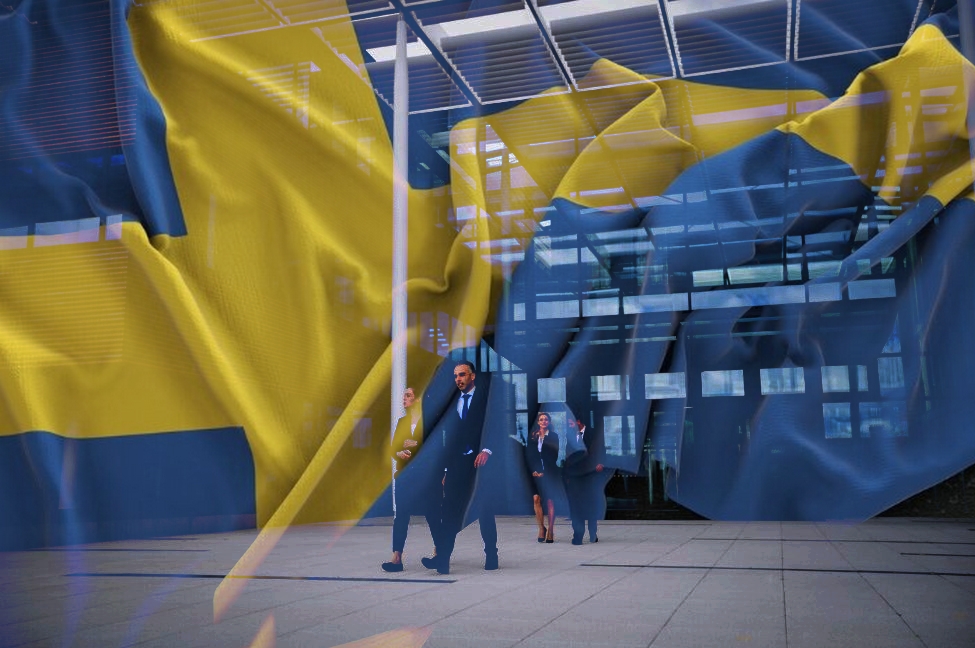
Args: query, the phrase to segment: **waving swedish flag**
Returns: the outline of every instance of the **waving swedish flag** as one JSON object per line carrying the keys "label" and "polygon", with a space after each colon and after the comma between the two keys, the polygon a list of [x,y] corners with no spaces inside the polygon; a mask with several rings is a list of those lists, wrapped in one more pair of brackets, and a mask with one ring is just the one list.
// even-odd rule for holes
{"label": "waving swedish flag", "polygon": [[[410,384],[424,386],[450,350],[476,348],[487,334],[483,371],[501,371],[492,425],[517,428],[550,396],[603,430],[614,468],[637,473],[652,459],[668,463],[671,496],[712,518],[865,518],[975,462],[969,382],[975,293],[967,266],[973,219],[970,107],[975,69],[959,50],[958,12],[940,2],[662,2],[626,2],[596,11],[592,2],[343,3],[17,0],[0,10],[0,545],[13,547],[118,536],[361,517],[388,484],[393,155],[386,24],[401,11],[410,21],[411,121],[409,268]],[[520,54],[524,65],[516,70],[501,55]],[[625,30],[647,30],[641,42]]]}

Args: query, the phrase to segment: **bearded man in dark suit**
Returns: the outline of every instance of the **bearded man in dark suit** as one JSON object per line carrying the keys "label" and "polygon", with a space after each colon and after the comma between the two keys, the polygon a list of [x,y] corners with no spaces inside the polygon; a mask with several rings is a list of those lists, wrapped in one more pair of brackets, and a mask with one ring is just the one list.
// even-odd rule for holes
{"label": "bearded man in dark suit", "polygon": [[[481,441],[488,397],[488,383],[482,380],[475,384],[476,373],[472,362],[462,361],[456,364],[453,371],[454,382],[459,392],[450,400],[437,426],[426,442],[428,454],[431,446],[438,446],[436,455],[440,460],[436,478],[442,482],[442,497],[439,502],[440,510],[440,522],[436,529],[430,526],[436,549],[435,556],[422,559],[423,565],[447,575],[457,535],[463,527],[464,518],[473,495],[477,471],[486,465],[491,456],[491,450],[483,446]],[[486,506],[480,515],[479,524],[485,552],[485,570],[498,569],[497,530],[494,514]]]}

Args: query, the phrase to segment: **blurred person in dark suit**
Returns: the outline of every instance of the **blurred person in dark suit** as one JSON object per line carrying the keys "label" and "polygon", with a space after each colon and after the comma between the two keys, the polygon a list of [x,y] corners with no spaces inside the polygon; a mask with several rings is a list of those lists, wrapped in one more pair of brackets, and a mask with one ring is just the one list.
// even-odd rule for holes
{"label": "blurred person in dark suit", "polygon": [[587,522],[588,524],[590,542],[598,542],[597,527],[598,521],[604,517],[606,509],[605,488],[614,471],[604,467],[605,455],[604,439],[601,433],[586,426],[582,420],[570,417],[568,434],[570,446],[584,447],[586,451],[572,456],[562,470],[563,482],[568,500],[573,531],[572,545],[581,545]]}

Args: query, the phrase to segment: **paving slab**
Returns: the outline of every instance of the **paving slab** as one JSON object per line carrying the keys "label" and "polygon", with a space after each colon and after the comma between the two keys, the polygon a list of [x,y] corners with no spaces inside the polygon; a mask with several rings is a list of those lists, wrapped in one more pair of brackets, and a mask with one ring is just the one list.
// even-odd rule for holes
{"label": "paving slab", "polygon": [[853,569],[852,565],[832,543],[812,540],[796,540],[782,543],[782,567],[792,569],[825,570],[846,570]]}

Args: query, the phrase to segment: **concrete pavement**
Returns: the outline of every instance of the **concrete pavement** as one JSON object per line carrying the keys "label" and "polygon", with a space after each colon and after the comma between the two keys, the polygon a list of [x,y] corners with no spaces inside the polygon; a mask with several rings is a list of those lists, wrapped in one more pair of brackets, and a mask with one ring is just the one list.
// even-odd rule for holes
{"label": "concrete pavement", "polygon": [[507,647],[623,646],[665,648],[712,646],[969,648],[975,645],[975,521],[880,519],[857,525],[798,523],[721,523],[705,521],[606,521],[600,526],[599,543],[571,546],[569,525],[560,519],[555,544],[537,544],[533,519],[520,517],[499,518],[501,570],[486,573],[476,524],[461,533],[449,577],[421,568],[419,558],[431,549],[430,535],[418,517],[411,528],[404,573],[386,574],[378,566],[389,554],[391,520],[378,519],[355,525],[310,525],[289,529],[254,571],[254,577],[235,581],[243,587],[218,623],[214,623],[214,591],[258,535],[256,531],[132,541],[0,554],[0,646],[141,646],[145,648],[227,646],[327,647],[356,642],[366,645]]}

